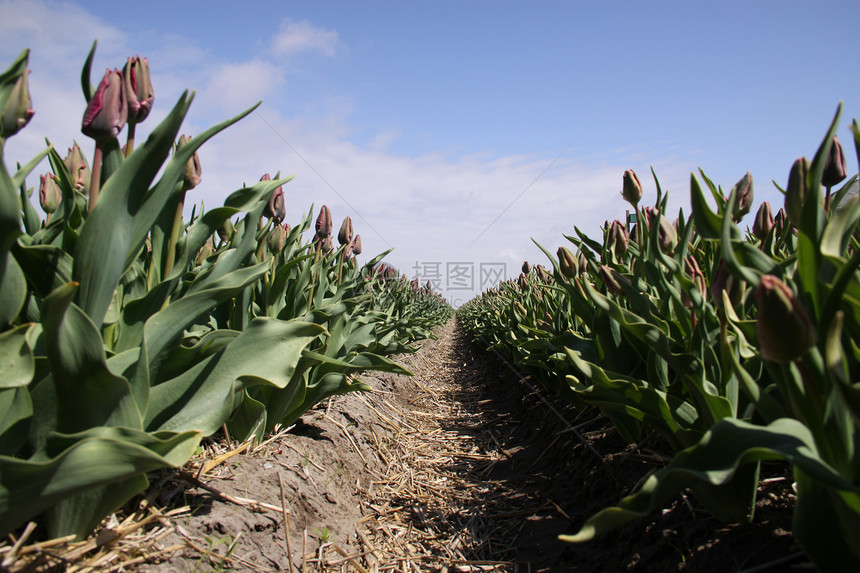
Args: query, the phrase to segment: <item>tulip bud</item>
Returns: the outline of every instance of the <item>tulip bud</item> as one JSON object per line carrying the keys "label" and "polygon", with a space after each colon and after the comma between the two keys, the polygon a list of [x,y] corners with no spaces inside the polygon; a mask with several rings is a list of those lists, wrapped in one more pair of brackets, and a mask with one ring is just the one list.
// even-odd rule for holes
{"label": "tulip bud", "polygon": [[68,154],[63,160],[71,176],[73,187],[78,191],[84,194],[88,194],[92,175],[86,160],[81,151],[79,146],[76,144],[68,150]]}
{"label": "tulip bud", "polygon": [[211,256],[214,252],[215,247],[214,246],[212,236],[203,244],[196,257],[195,261],[198,266],[203,264],[209,256]]}
{"label": "tulip bud", "polygon": [[331,253],[333,250],[333,244],[330,236],[326,236],[321,239],[320,243],[321,249],[325,254]]}
{"label": "tulip bud", "polygon": [[778,362],[790,362],[799,358],[815,343],[815,337],[813,325],[806,311],[797,299],[792,290],[776,277],[771,275],[763,275],[755,294],[758,308],[756,330],[762,355],[766,359]]}
{"label": "tulip bud", "polygon": [[289,231],[285,227],[278,224],[273,227],[267,238],[267,242],[270,249],[273,253],[279,253],[283,248]]}
{"label": "tulip bud", "polygon": [[327,206],[323,205],[320,211],[320,213],[317,219],[315,228],[316,232],[316,236],[320,238],[330,236],[333,229],[331,212]]}
{"label": "tulip bud", "polygon": [[623,180],[622,197],[635,208],[641,199],[642,197],[642,187],[637,176],[633,170],[626,170],[623,175]]}
{"label": "tulip bud", "polygon": [[352,242],[352,253],[357,256],[361,254],[362,250],[360,235],[356,234]]}
{"label": "tulip bud", "polygon": [[750,212],[753,201],[753,181],[751,173],[748,171],[740,181],[734,186],[737,191],[736,202],[733,214],[733,220],[736,222],[740,221],[744,216]]}
{"label": "tulip bud", "polygon": [[48,214],[54,213],[58,207],[62,198],[62,192],[55,179],[53,174],[49,173],[46,175],[41,175],[40,180],[39,199],[42,209]]}
{"label": "tulip bud", "polygon": [[32,101],[29,91],[28,80],[29,70],[25,70],[18,77],[8,95],[0,110],[0,139],[5,139],[15,134],[26,126],[35,113],[32,107]]}
{"label": "tulip bud", "polygon": [[837,137],[834,135],[829,154],[825,162],[822,175],[822,185],[829,188],[836,185],[842,181],[847,177],[847,172],[846,163],[842,147]]}
{"label": "tulip bud", "polygon": [[[186,164],[183,175],[183,190],[187,191],[196,187],[202,181],[202,168],[196,150]],[[191,136],[181,135],[176,150],[178,150],[186,145],[191,141]]]}
{"label": "tulip bud", "polygon": [[770,231],[774,226],[774,220],[769,203],[767,201],[762,204],[757,212],[754,222],[752,230],[753,235],[761,241],[764,241],[768,235]]}
{"label": "tulip bud", "polygon": [[599,274],[608,292],[616,296],[622,296],[624,292],[621,285],[624,284],[628,286],[632,286],[629,280],[616,270],[606,265],[601,265],[599,268]]}
{"label": "tulip bud", "polygon": [[123,69],[123,77],[128,109],[127,119],[129,123],[138,123],[143,121],[151,111],[154,99],[154,91],[151,83],[148,59],[138,56],[134,58],[129,58]]}
{"label": "tulip bud", "polygon": [[658,243],[661,250],[664,254],[671,255],[674,251],[678,243],[678,236],[674,226],[666,217],[659,213],[658,218]]}
{"label": "tulip bud", "polygon": [[233,236],[235,232],[235,228],[231,220],[227,219],[222,226],[217,229],[217,233],[222,242],[228,242]]}
{"label": "tulip bud", "polygon": [[82,122],[82,133],[98,141],[102,141],[116,137],[125,125],[127,120],[127,103],[124,91],[122,73],[116,69],[112,71],[108,69],[97,89],[88,103]]}
{"label": "tulip bud", "polygon": [[780,208],[775,217],[774,218],[775,236],[782,236],[785,232],[789,224],[786,212],[784,208]]}
{"label": "tulip bud", "polygon": [[525,274],[529,274],[530,270],[530,269],[529,265],[527,261],[524,261],[522,266],[521,269],[522,273]]}
{"label": "tulip bud", "polygon": [[611,225],[609,231],[609,245],[617,257],[620,257],[624,255],[628,249],[630,237],[626,227],[621,221],[615,220]]}
{"label": "tulip bud", "polygon": [[578,266],[577,259],[570,250],[565,247],[559,247],[557,254],[559,261],[560,273],[567,278],[572,278],[576,276],[578,272]]}
{"label": "tulip bud", "polygon": [[786,190],[785,199],[785,210],[788,217],[792,224],[797,227],[799,224],[808,192],[807,183],[807,177],[810,167],[810,162],[804,157],[796,160],[791,169]]}
{"label": "tulip bud", "polygon": [[348,215],[344,220],[338,234],[338,240],[340,245],[345,245],[352,242],[353,236],[353,230],[351,218]]}

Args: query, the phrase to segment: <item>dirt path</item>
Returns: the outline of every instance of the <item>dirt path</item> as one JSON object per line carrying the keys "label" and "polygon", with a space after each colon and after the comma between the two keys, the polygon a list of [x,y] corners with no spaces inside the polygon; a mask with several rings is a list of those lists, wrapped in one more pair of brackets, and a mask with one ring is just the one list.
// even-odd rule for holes
{"label": "dirt path", "polygon": [[458,571],[538,572],[543,571],[778,571],[803,560],[789,533],[792,499],[785,479],[774,479],[761,493],[755,524],[723,526],[680,497],[672,507],[586,545],[573,546],[557,541],[558,534],[574,532],[586,517],[627,494],[662,459],[658,452],[625,444],[596,411],[576,412],[569,404],[533,386],[497,357],[470,341],[454,320],[437,330],[438,339],[423,342],[418,353],[398,357],[415,375],[411,377],[385,374],[363,377],[376,391],[336,397],[304,415],[300,421],[252,449],[220,438],[206,442],[204,451],[181,470],[151,476],[153,486],[97,538],[111,542],[78,561],[80,571],[131,570],[153,573],[203,571]]}

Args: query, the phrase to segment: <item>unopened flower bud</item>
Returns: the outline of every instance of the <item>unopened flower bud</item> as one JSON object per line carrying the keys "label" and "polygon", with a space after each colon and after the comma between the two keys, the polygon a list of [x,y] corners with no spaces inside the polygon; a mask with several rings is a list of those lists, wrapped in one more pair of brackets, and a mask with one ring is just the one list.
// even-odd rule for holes
{"label": "unopened flower bud", "polygon": [[0,112],[0,139],[5,139],[15,134],[26,126],[35,113],[32,107],[32,102],[29,90],[28,80],[29,70],[25,70],[18,77],[4,102],[0,102],[1,107]]}
{"label": "unopened flower bud", "polygon": [[750,212],[753,201],[753,181],[751,173],[748,171],[740,181],[734,186],[737,191],[736,202],[733,214],[733,220],[736,222],[740,221],[744,216]]}
{"label": "unopened flower bud", "polygon": [[521,268],[521,272],[524,274],[529,274],[530,270],[530,267],[527,261],[524,261]]}
{"label": "unopened flower bud", "polygon": [[560,273],[567,278],[572,278],[576,276],[578,272],[578,266],[577,259],[570,250],[565,247],[559,247],[557,254],[559,261]]}
{"label": "unopened flower bud", "polygon": [[[202,180],[202,169],[197,151],[195,152],[185,165],[183,176],[183,189],[187,191],[192,189],[199,185]],[[177,151],[186,145],[191,141],[191,136],[181,135],[177,145]]]}
{"label": "unopened flower bud", "polygon": [[344,220],[338,234],[338,240],[340,245],[345,245],[351,243],[353,236],[353,228],[351,219],[348,215]]}
{"label": "unopened flower bud", "polygon": [[[704,295],[707,290],[707,286],[704,274],[694,256],[690,255],[684,258],[685,268],[686,273],[692,280],[699,292]],[[687,308],[692,308],[693,305],[692,300],[686,291],[682,291],[682,301]]]}
{"label": "unopened flower bud", "polygon": [[630,237],[626,227],[621,221],[615,220],[611,225],[609,231],[609,245],[617,257],[620,257],[624,255],[628,249]]}
{"label": "unopened flower bud", "polygon": [[623,296],[624,292],[622,288],[622,284],[631,285],[629,280],[616,270],[606,265],[601,265],[599,268],[599,274],[608,292],[616,296]]}
{"label": "unopened flower bud", "polygon": [[42,209],[48,214],[54,213],[58,207],[62,199],[62,192],[55,179],[53,174],[49,173],[46,175],[40,175],[39,199]]}
{"label": "unopened flower bud", "polygon": [[846,162],[841,144],[836,136],[834,135],[829,154],[825,162],[822,175],[822,185],[829,188],[838,184],[844,180],[847,176]]}
{"label": "unopened flower bud", "polygon": [[763,275],[755,294],[758,308],[756,330],[762,355],[766,359],[778,362],[790,362],[801,357],[815,342],[814,327],[804,307],[800,304],[792,290],[774,275]]}
{"label": "unopened flower bud", "polygon": [[660,214],[658,216],[658,243],[660,248],[663,253],[669,255],[673,254],[678,242],[678,236],[674,226],[664,215]]}
{"label": "unopened flower bud", "polygon": [[362,251],[362,247],[361,242],[360,235],[356,234],[351,244],[352,246],[351,250],[354,255],[360,255]]}
{"label": "unopened flower bud", "polygon": [[273,227],[267,238],[267,242],[270,249],[273,253],[279,253],[283,248],[285,244],[288,232],[289,232],[285,227],[278,224]]}
{"label": "unopened flower bud", "polygon": [[235,232],[235,228],[233,223],[229,218],[217,229],[217,233],[222,242],[228,242],[233,236]]}
{"label": "unopened flower bud", "polygon": [[143,121],[151,111],[154,99],[154,93],[150,77],[148,58],[141,58],[139,55],[133,58],[128,58],[127,62],[123,69],[123,77],[128,109],[127,122],[132,123],[138,123]]}
{"label": "unopened flower bud", "polygon": [[92,175],[89,166],[78,145],[75,143],[73,147],[69,148],[67,156],[63,160],[71,176],[71,182],[73,187],[78,191],[84,194],[88,194]]}
{"label": "unopened flower bud", "polygon": [[114,138],[118,135],[127,122],[127,103],[123,85],[124,81],[121,72],[117,69],[112,70],[108,68],[101,82],[89,102],[85,111],[82,124],[82,133],[98,141],[102,141]]}
{"label": "unopened flower bud", "polygon": [[331,212],[327,206],[323,205],[317,218],[315,228],[317,237],[320,238],[330,236],[333,228]]}
{"label": "unopened flower bud", "polygon": [[807,177],[810,167],[810,161],[803,157],[796,160],[791,169],[786,190],[785,199],[785,210],[788,217],[792,224],[797,227],[799,224],[808,192],[807,183]]}
{"label": "unopened flower bud", "polygon": [[770,205],[767,201],[762,204],[757,212],[754,222],[752,230],[753,235],[761,241],[764,241],[768,235],[770,231],[774,226],[774,218],[772,214]]}
{"label": "unopened flower bud", "polygon": [[622,195],[624,199],[634,207],[638,204],[642,197],[642,187],[636,174],[633,170],[626,170],[623,175],[623,182]]}

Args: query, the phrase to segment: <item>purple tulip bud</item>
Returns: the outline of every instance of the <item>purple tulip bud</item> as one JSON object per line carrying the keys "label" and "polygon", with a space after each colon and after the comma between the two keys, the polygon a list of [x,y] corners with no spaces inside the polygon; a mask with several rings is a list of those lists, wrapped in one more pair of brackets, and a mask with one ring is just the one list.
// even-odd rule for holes
{"label": "purple tulip bud", "polygon": [[128,110],[127,122],[132,123],[138,123],[143,121],[151,111],[154,99],[154,91],[151,83],[148,59],[138,56],[128,59],[123,69],[124,86],[127,100]]}
{"label": "purple tulip bud", "polygon": [[361,254],[362,250],[360,235],[356,234],[351,244],[352,246],[352,253],[357,256]]}
{"label": "purple tulip bud", "polygon": [[[186,164],[183,175],[183,189],[187,191],[192,189],[199,185],[202,179],[202,169],[197,151],[195,152]],[[186,145],[191,141],[191,136],[181,135],[176,149],[178,150]]]}
{"label": "purple tulip bud", "polygon": [[803,157],[796,160],[792,166],[789,177],[785,197],[785,210],[788,218],[796,228],[799,224],[808,192],[807,183],[807,176],[810,169],[810,161]]}
{"label": "purple tulip bud", "polygon": [[800,303],[791,289],[775,276],[763,275],[755,294],[758,310],[756,330],[762,355],[766,359],[778,362],[790,362],[799,358],[815,343],[814,327],[805,309]]}
{"label": "purple tulip bud", "polygon": [[758,211],[757,211],[752,230],[753,235],[761,241],[764,241],[768,235],[770,231],[774,226],[774,219],[769,202],[763,202]]}
{"label": "purple tulip bud", "polygon": [[636,174],[633,170],[626,170],[623,175],[623,183],[622,194],[623,198],[635,208],[641,199],[642,197],[642,186]]}
{"label": "purple tulip bud", "polygon": [[73,188],[82,193],[88,194],[92,175],[89,166],[78,145],[76,143],[73,147],[69,148],[67,156],[63,160],[71,176]]}
{"label": "purple tulip bud", "polygon": [[736,222],[740,221],[744,216],[750,212],[753,201],[753,181],[751,173],[748,171],[740,181],[734,186],[737,191],[735,208],[733,214],[733,220]]}
{"label": "purple tulip bud", "polygon": [[116,137],[125,125],[127,121],[127,103],[123,85],[123,78],[120,70],[107,70],[101,82],[89,102],[84,115],[82,125],[82,133],[98,141],[104,141]]}
{"label": "purple tulip bud", "polygon": [[609,229],[609,245],[617,257],[621,257],[627,252],[629,245],[630,237],[626,227],[620,220],[614,220]]}
{"label": "purple tulip bud", "polygon": [[829,188],[838,184],[844,180],[847,176],[846,162],[841,144],[836,136],[834,135],[829,154],[825,162],[822,175],[822,185]]}
{"label": "purple tulip bud", "polygon": [[353,228],[351,219],[348,215],[344,220],[338,234],[338,241],[340,245],[346,245],[352,242],[353,236]]}
{"label": "purple tulip bud", "polygon": [[320,211],[320,213],[317,219],[315,228],[317,237],[320,238],[330,236],[333,228],[331,212],[327,206],[323,205]]}
{"label": "purple tulip bud", "polygon": [[616,296],[623,296],[624,292],[621,285],[623,284],[630,286],[631,284],[629,280],[616,270],[606,265],[601,265],[599,268],[599,274],[608,292]]}
{"label": "purple tulip bud", "polygon": [[530,270],[530,269],[529,265],[527,261],[524,261],[522,266],[521,269],[522,273],[525,274],[529,274]]}
{"label": "purple tulip bud", "polygon": [[788,217],[784,208],[780,208],[774,218],[775,236],[782,236],[785,232],[789,225]]}
{"label": "purple tulip bud", "polygon": [[0,110],[0,139],[5,139],[15,134],[26,126],[35,113],[32,107],[32,102],[29,90],[28,82],[29,70],[25,70],[16,80],[7,97]]}
{"label": "purple tulip bud", "polygon": [[[263,212],[264,216],[275,221],[276,224],[280,224],[285,217],[285,206],[282,186],[278,186],[272,193],[266,206]],[[271,176],[267,173],[261,177],[260,181],[271,181]]]}
{"label": "purple tulip bud", "polygon": [[39,199],[42,209],[48,214],[54,213],[58,207],[62,198],[62,191],[57,183],[53,174],[49,173],[46,175],[40,175]]}

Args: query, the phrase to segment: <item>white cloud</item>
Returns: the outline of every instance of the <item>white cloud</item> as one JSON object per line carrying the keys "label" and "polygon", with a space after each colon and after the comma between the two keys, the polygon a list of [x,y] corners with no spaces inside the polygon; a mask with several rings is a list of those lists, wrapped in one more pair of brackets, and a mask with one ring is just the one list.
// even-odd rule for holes
{"label": "white cloud", "polygon": [[304,51],[318,51],[328,56],[333,56],[339,40],[338,32],[317,27],[307,21],[295,21],[291,19],[285,19],[281,24],[278,34],[272,39],[272,51],[278,55],[289,55]]}
{"label": "white cloud", "polygon": [[208,82],[201,92],[201,99],[207,107],[211,106],[215,110],[228,110],[231,115],[273,95],[284,83],[283,71],[273,64],[263,60],[253,60],[248,62],[230,63],[225,63],[216,68],[210,70]]}

